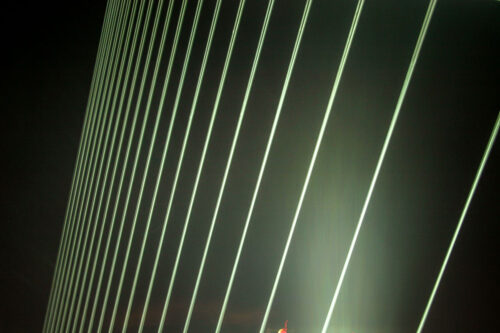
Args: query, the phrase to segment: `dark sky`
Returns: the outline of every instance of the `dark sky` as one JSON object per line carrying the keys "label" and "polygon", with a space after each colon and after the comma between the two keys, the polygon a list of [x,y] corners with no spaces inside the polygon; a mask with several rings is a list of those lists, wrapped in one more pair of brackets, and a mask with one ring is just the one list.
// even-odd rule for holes
{"label": "dark sky", "polygon": [[[438,2],[331,322],[335,332],[415,332],[500,108],[498,51],[500,3],[496,1],[442,1]],[[66,209],[106,3],[51,3],[6,6],[2,12],[3,49],[2,94],[2,218],[0,274],[0,332],[38,332],[43,324]],[[277,329],[288,318],[291,332],[318,332],[325,318],[402,85],[427,6],[427,1],[371,0],[365,4],[276,295],[268,326]],[[357,2],[316,0],[313,5],[286,98],[230,300],[223,332],[255,332],[259,327],[293,217]],[[191,331],[213,332],[267,141],[305,1],[277,0],[275,5],[221,207],[196,304]],[[426,332],[488,332],[498,327],[497,301],[500,296],[498,261],[498,193],[499,148],[495,145],[460,235],[427,322]],[[248,77],[267,1],[247,1],[229,70],[178,273],[166,325],[168,332],[180,332],[185,318]],[[224,0],[169,222],[148,317],[147,331],[153,332],[159,320],[235,16],[238,1]],[[154,214],[128,330],[135,331],[139,320],[209,28],[215,0],[205,0]],[[117,329],[123,319],[145,225],[195,9],[194,3],[189,3],[144,194],[118,312]],[[148,149],[141,150],[114,279],[111,300],[115,295]],[[148,148],[168,59],[163,56],[143,145]],[[169,53],[181,1],[176,1],[164,55]],[[131,160],[127,166],[124,193],[130,182]],[[137,154],[138,128],[130,152]],[[145,101],[143,97],[138,122],[142,124]],[[151,67],[146,80],[146,92],[150,92]],[[123,212],[123,192],[119,211]]]}

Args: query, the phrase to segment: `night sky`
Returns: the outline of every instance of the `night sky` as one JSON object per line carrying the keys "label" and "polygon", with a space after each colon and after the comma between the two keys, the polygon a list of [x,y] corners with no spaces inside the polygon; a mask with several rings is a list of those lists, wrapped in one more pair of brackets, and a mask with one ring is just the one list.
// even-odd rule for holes
{"label": "night sky", "polygon": [[[438,1],[332,319],[330,332],[415,332],[463,207],[500,108],[499,90],[500,1]],[[42,330],[64,220],[106,4],[49,2],[22,5],[8,4],[2,11],[3,50],[2,93],[2,231],[0,235],[0,332],[37,332]],[[288,319],[289,332],[318,332],[323,324],[386,134],[428,4],[424,1],[370,0],[365,3],[276,295],[267,327],[277,330]],[[315,0],[310,13],[265,172],[226,315],[222,332],[256,332],[259,328],[297,204],[357,2],[350,0]],[[204,271],[190,330],[197,333],[214,330],[283,84],[305,1],[276,0]],[[499,141],[490,156],[423,332],[490,332],[499,326],[497,304],[500,297],[498,259],[498,223]],[[268,1],[248,1],[245,7],[197,195],[167,317],[165,332],[182,331]],[[239,1],[223,0],[220,14],[168,226],[147,319],[146,332],[154,332],[159,321]],[[202,11],[153,216],[129,326],[130,332],[137,330],[199,72],[215,1],[206,0]],[[152,158],[124,282],[115,330],[121,328],[137,261],[196,6],[193,0],[188,6]],[[146,160],[181,1],[176,1],[132,190],[105,325],[109,322]],[[158,45],[159,31],[141,105],[119,205],[120,219],[143,117]],[[138,88],[133,89],[133,108],[138,98]],[[125,153],[118,156],[120,175]],[[145,64],[140,62],[139,80]],[[104,271],[109,274],[109,257]],[[117,200],[115,183],[112,198]]]}

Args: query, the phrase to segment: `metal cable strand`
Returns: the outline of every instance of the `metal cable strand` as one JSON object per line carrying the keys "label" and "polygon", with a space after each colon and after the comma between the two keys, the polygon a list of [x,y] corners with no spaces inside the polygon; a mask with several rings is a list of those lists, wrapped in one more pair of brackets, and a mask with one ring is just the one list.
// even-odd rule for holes
{"label": "metal cable strand", "polygon": [[[69,216],[70,226],[68,243],[63,254],[64,260],[63,265],[66,269],[61,272],[61,279],[56,292],[56,302],[52,319],[49,326],[49,331],[55,331],[54,325],[58,325],[60,314],[63,299],[61,299],[66,291],[66,287],[68,280],[69,266],[73,258],[70,257],[70,253],[73,252],[74,244],[76,240],[77,234],[74,229],[78,230],[79,225],[76,225],[74,217],[76,207],[80,204],[80,199],[82,190],[88,182],[87,171],[88,173],[87,167],[90,162],[88,157],[92,155],[89,152],[90,146],[93,139],[96,119],[100,117],[100,113],[96,115],[95,105],[97,100],[99,100],[103,82],[103,71],[101,71],[98,81],[95,98],[92,101],[90,108],[92,112],[90,131],[86,144],[85,151],[85,160],[78,184],[76,198],[70,210]],[[108,63],[110,42],[115,21],[111,21],[110,33],[107,37],[106,46],[107,51],[104,58],[104,68],[106,68]]]}
{"label": "metal cable strand", "polygon": [[[254,78],[258,65],[262,48],[264,42],[273,8],[274,4],[274,0],[269,1],[258,42],[253,62],[244,97],[241,108],[240,113],[245,113],[247,104],[253,84]],[[223,303],[219,316],[216,328],[216,333],[219,333],[221,329],[232,285],[237,267],[243,244],[246,232],[247,224],[239,246],[234,264],[231,275],[225,295]]]}
{"label": "metal cable strand", "polygon": [[[103,258],[94,300],[89,324],[88,331],[91,332],[92,330],[98,300],[108,252],[118,205],[127,164],[138,114],[138,110],[136,109],[133,117],[127,146],[120,179],[118,187],[116,200],[112,217],[109,229],[108,237]],[[150,2],[146,16],[143,32],[141,36],[140,44],[136,60],[130,88],[127,101],[126,110],[126,116],[129,113],[132,101],[133,93],[135,88],[138,71],[147,32],[147,28],[151,12],[151,7],[152,3]],[[121,133],[119,148],[115,161],[115,164],[113,172],[115,172],[118,165],[119,158],[122,140],[125,132],[125,126],[124,126]],[[108,198],[105,210],[105,217],[109,206],[112,191],[108,192]],[[134,36],[134,48],[135,46],[135,42],[139,29],[136,29]],[[144,2],[141,2],[140,12],[142,16],[143,7]],[[122,91],[122,99],[120,102],[120,109],[121,107],[125,91]],[[141,27],[140,22],[138,22],[137,27]],[[106,304],[107,299],[103,304],[103,308]]]}
{"label": "metal cable strand", "polygon": [[[79,331],[82,333],[88,307],[89,298],[92,288],[93,281],[103,235],[106,219],[107,209],[99,229],[98,243],[96,249],[90,278],[84,305],[84,309],[82,314],[82,318]],[[122,91],[118,112],[121,114],[125,92],[127,87],[130,71],[130,66],[132,61],[137,38],[138,29],[136,29],[131,50],[128,57],[127,67],[123,85],[121,87]],[[122,144],[124,133],[126,126],[129,113],[127,109],[122,122],[122,129],[115,161],[115,165],[113,171],[108,191],[108,206],[113,185]],[[111,150],[108,156],[104,178],[107,180],[111,160],[113,156],[113,151],[119,124],[119,122],[116,122],[114,127],[111,145]],[[127,54],[130,35],[132,28],[132,23],[135,17],[137,1],[134,1],[134,4],[126,39],[125,47],[123,53],[124,61]],[[100,194],[97,212],[95,218],[96,222],[95,227],[97,226],[102,205],[102,200],[105,192],[104,187]],[[112,105],[112,109],[115,109],[116,105],[118,91],[120,87],[119,85],[117,85]],[[121,62],[118,77],[118,81],[121,81],[124,62]],[[88,256],[84,276],[85,277],[87,273],[90,256]],[[82,293],[78,302],[77,311],[79,308],[83,294],[83,284],[82,287]],[[93,244],[95,233],[95,229],[94,227],[91,243]],[[141,4],[140,11],[142,15],[143,7]],[[74,332],[76,328],[76,321],[73,330]],[[139,16],[137,23],[141,21]]]}
{"label": "metal cable strand", "polygon": [[322,333],[327,331],[336,302],[354,249],[371,197],[390,142],[401,108],[403,102],[419,55],[437,0],[431,0],[428,7],[424,20],[410,63],[396,106],[377,164],[359,219],[349,249],[344,265],[342,269],[328,313],[323,326]]}
{"label": "metal cable strand", "polygon": [[[161,37],[159,49],[151,83],[151,85],[146,106],[146,114],[150,113],[149,112],[156,83],[158,73],[166,38],[170,24],[170,20],[174,1],[170,1],[167,12],[167,17],[163,29]],[[131,230],[124,263],[122,269],[122,271],[119,282],[118,292],[112,314],[112,325],[113,325],[119,301],[119,295],[121,294],[121,290],[128,261],[128,258],[132,242],[137,219],[138,210],[136,210]],[[148,153],[148,158],[143,175],[143,179],[136,207],[139,208],[139,204],[142,199],[143,190],[144,190],[146,176],[149,168],[149,161],[151,157],[155,135],[161,117],[161,112],[157,112],[157,115],[155,123],[155,129]],[[164,1],[160,0],[157,10],[157,14],[159,14]],[[110,326],[110,331],[114,327]],[[126,328],[124,325],[124,331]]]}
{"label": "metal cable strand", "polygon": [[[77,249],[81,247],[81,252],[79,260],[75,260],[73,270],[71,274],[69,289],[68,300],[64,311],[68,318],[67,327],[65,328],[63,319],[62,330],[67,332],[71,327],[71,318],[74,308],[76,296],[80,280],[82,267],[86,252],[89,234],[92,222],[95,202],[99,188],[101,177],[103,163],[106,155],[106,150],[108,143],[110,130],[113,123],[114,115],[114,109],[109,110],[109,104],[115,82],[117,66],[120,58],[120,53],[130,5],[130,1],[127,1],[119,27],[120,32],[118,38],[113,41],[114,45],[112,55],[113,61],[111,73],[107,74],[112,76],[104,88],[104,93],[100,106],[108,115],[107,127],[103,121],[97,145],[97,151],[96,156],[101,156],[99,160],[99,168],[97,168],[98,159],[94,160],[93,169],[91,177],[92,181],[87,195],[83,216],[81,220],[86,223],[83,241],[83,245],[80,245],[82,235],[81,233],[78,242]],[[76,272],[76,280],[73,285],[74,274],[78,261],[78,268]],[[92,202],[90,212],[88,206],[92,195]],[[69,300],[71,300],[69,310],[67,307]],[[104,144],[102,141],[102,137],[105,132]],[[95,221],[93,224],[95,230],[97,225]],[[119,117],[116,117],[115,122],[119,122]],[[78,259],[78,250],[75,256]],[[97,169],[97,176],[94,174]],[[90,257],[91,253],[87,255]],[[93,189],[93,195],[91,194]]]}
{"label": "metal cable strand", "polygon": [[287,240],[270,296],[267,306],[264,319],[261,326],[261,332],[264,332],[276,292],[280,279],[289,248],[301,210],[303,202],[315,164],[327,124],[330,117],[331,111],[342,76],[359,20],[363,6],[365,0],[359,0],[355,12],[341,59],[327,106],[316,142],[313,153],[301,192]]}
{"label": "metal cable strand", "polygon": [[[208,236],[207,241],[193,293],[190,304],[184,327],[183,332],[187,332],[190,322],[196,299],[198,289],[202,274],[205,261],[207,255],[211,237],[215,224],[219,205],[221,201],[227,177],[229,172],[234,151],[237,141],[242,118],[240,118],[233,140],[220,191],[219,196]],[[231,58],[241,19],[246,0],[240,0],[236,16],[235,22],[233,26],[232,33],[223,70],[223,74],[220,81],[215,103],[214,108],[218,108],[227,72]],[[162,330],[165,321],[168,308],[168,298],[163,309],[159,332]],[[166,296],[169,298],[173,287],[173,281],[171,278],[171,284],[169,287],[169,294]]]}
{"label": "metal cable strand", "polygon": [[483,154],[481,161],[471,188],[467,198],[454,233],[438,275],[429,298],[417,330],[417,333],[421,333],[425,324],[425,322],[436,294],[438,288],[450,257],[469,207],[474,195],[481,176],[490,154],[500,127],[500,112],[499,112],[493,129],[486,148]]}
{"label": "metal cable strand", "polygon": [[90,115],[89,106],[94,95],[96,81],[100,67],[104,45],[104,40],[106,39],[107,29],[107,23],[110,19],[111,9],[108,2],[105,13],[105,17],[99,44],[90,87],[90,91],[87,104],[82,131],[80,138],[79,147],[72,179],[72,183],[65,215],[61,239],[59,246],[54,273],[51,285],[42,332],[46,332],[49,316],[51,315],[54,302],[54,290],[59,281],[60,273],[61,269],[62,253],[66,245],[68,237],[68,219],[70,208],[74,199],[77,180],[80,174],[81,166],[83,159],[83,152],[89,128]]}
{"label": "metal cable strand", "polygon": [[[102,155],[99,164],[94,192],[92,196],[92,201],[88,215],[88,222],[86,227],[81,258],[79,263],[72,295],[68,316],[68,325],[70,325],[71,316],[73,312],[79,284],[89,236],[91,224],[93,217],[98,191],[103,192],[106,185],[106,178],[103,182],[102,188],[99,187],[101,180],[102,171],[109,139],[114,118],[115,129],[120,120],[121,112],[118,112],[115,118],[115,108],[110,108],[110,103],[112,95],[116,96],[118,89],[114,89],[118,65],[124,53],[122,49],[124,34],[126,30],[129,15],[130,5],[130,0],[127,3],[119,33],[111,77],[110,83],[108,89],[105,88],[106,95],[104,108],[109,114],[109,120],[105,132]],[[91,239],[89,243],[89,249],[86,262],[88,267],[89,260],[92,254],[92,250],[95,233],[98,224],[96,219],[93,224]],[[87,216],[89,195],[87,202],[83,221],[85,221]],[[112,154],[114,146],[110,145],[108,155]],[[86,270],[82,281],[84,286],[87,271]],[[65,331],[69,331],[74,324],[67,327]],[[120,81],[116,79],[117,87],[120,85]],[[99,147],[101,144],[101,137],[99,140]]]}

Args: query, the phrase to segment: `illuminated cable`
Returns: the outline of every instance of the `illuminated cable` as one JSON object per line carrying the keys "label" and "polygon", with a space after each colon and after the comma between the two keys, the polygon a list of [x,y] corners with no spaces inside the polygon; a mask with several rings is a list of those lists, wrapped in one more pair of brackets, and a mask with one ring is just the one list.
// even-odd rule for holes
{"label": "illuminated cable", "polygon": [[[143,174],[140,190],[136,206],[136,212],[135,212],[129,239],[126,251],[125,258],[122,268],[122,272],[120,276],[117,295],[112,313],[111,322],[109,329],[109,331],[113,331],[114,324],[122,287],[127,264],[137,220],[138,212],[143,193],[153,148],[157,130],[161,116],[161,109],[157,114],[150,146],[149,148],[147,160]],[[146,114],[149,114],[151,104],[159,69],[161,63],[164,46],[170,24],[170,20],[174,2],[170,0],[167,11],[167,15],[160,40],[160,44],[154,69],[147,101],[146,106]],[[158,26],[158,19],[162,8],[163,0],[160,0],[157,9],[157,15],[155,19],[155,26]],[[126,329],[126,324],[123,328],[124,332]],[[156,31],[156,27],[152,30]],[[127,323],[127,319],[125,319],[125,323]]]}
{"label": "illuminated cable", "polygon": [[74,200],[77,184],[77,180],[79,177],[82,163],[84,158],[83,153],[90,124],[90,111],[89,107],[92,99],[95,93],[96,80],[99,74],[100,65],[103,53],[104,46],[107,33],[107,24],[110,19],[111,11],[110,1],[108,2],[106,7],[105,16],[96,58],[96,62],[94,66],[93,75],[90,86],[90,90],[85,115],[84,123],[80,139],[79,148],[77,155],[68,202],[65,215],[61,239],[59,247],[48,301],[42,332],[46,332],[48,321],[53,309],[55,289],[59,282],[62,260],[62,254],[67,242],[69,225],[68,219],[70,208]]}
{"label": "illuminated cable", "polygon": [[[149,111],[147,108],[144,114],[134,159],[128,187],[121,219],[116,243],[107,284],[103,303],[98,328],[98,332],[101,332],[105,313],[108,303],[108,299],[115,268],[118,253],[121,241],[122,233],[127,211],[138,162],[142,147],[142,143],[148,118]],[[140,110],[143,93],[155,40],[160,13],[158,10],[155,17],[148,48],[137,98],[136,103],[136,114]],[[121,190],[119,190],[115,204],[113,219],[115,218],[119,202],[119,198],[121,194]],[[145,23],[145,27],[148,27],[148,22],[152,8],[152,2],[150,2],[148,6],[148,15]],[[114,316],[113,316],[110,323],[110,332],[114,323]],[[120,289],[115,296],[118,298],[120,297]],[[133,138],[132,135],[129,139],[129,144]],[[127,166],[125,162],[123,166]],[[122,170],[125,171],[126,167]]]}
{"label": "illuminated cable", "polygon": [[[164,103],[171,73],[179,39],[187,3],[187,0],[183,0],[175,34],[173,45],[170,56],[161,96],[159,105],[158,109],[162,111]],[[172,130],[174,121],[176,116],[175,109],[172,114],[166,141],[165,148],[166,150],[169,145]],[[166,152],[164,151],[160,168],[161,170],[165,159]],[[154,198],[157,196],[155,195],[152,197]],[[155,194],[157,190],[155,189]]]}
{"label": "illuminated cable", "polygon": [[[197,6],[183,65],[177,91],[166,141],[163,151],[154,191],[147,220],[135,273],[132,288],[127,307],[124,325],[121,331],[125,332],[127,327],[136,286],[141,265],[150,225],[162,173],[167,153],[180,99],[185,77],[189,62],[192,48],[203,3],[203,1],[199,1]],[[174,39],[174,44],[171,51],[170,59],[166,77],[162,92],[162,96],[159,109],[161,111],[163,107],[164,98],[166,94],[171,71],[180,34],[187,3],[187,1],[183,1]],[[191,123],[192,117],[191,117],[187,128],[181,153],[181,161],[184,152]],[[141,323],[138,332],[142,331],[144,322],[141,317]],[[134,217],[134,222],[137,217],[139,207],[138,206]],[[152,145],[148,157],[148,164],[150,159],[152,150]],[[156,126],[153,136],[156,136]],[[161,117],[159,112],[157,120]],[[175,181],[177,180],[178,174],[177,172]],[[153,145],[155,140],[153,139]]]}
{"label": "illuminated cable", "polygon": [[[139,111],[136,107],[132,121],[131,128],[129,134],[129,138],[125,152],[125,155],[116,198],[113,214],[111,219],[109,232],[101,267],[95,296],[89,323],[88,331],[92,333],[92,329],[94,321],[96,308],[105,267],[114,224],[124,179],[132,142]],[[137,76],[147,33],[147,27],[149,22],[152,6],[152,1],[150,1],[148,7],[143,32],[141,36],[140,44],[133,74],[130,90],[127,101],[126,110],[127,115],[131,106],[133,96],[133,92],[135,88]],[[102,321],[103,315],[102,313],[98,331],[99,333],[102,328]],[[103,304],[103,312],[104,312],[107,300],[107,296]],[[109,199],[106,205],[106,213],[109,206]],[[115,163],[118,163],[119,154],[118,153]],[[124,130],[120,133],[124,135]]]}
{"label": "illuminated cable", "polygon": [[[102,71],[98,82],[97,93],[90,107],[93,112],[90,129],[89,141],[87,142],[86,151],[86,158],[80,178],[79,188],[77,192],[76,199],[70,211],[69,220],[71,224],[69,241],[65,251],[65,261],[62,263],[65,268],[62,273],[60,283],[58,287],[55,307],[51,323],[49,327],[49,331],[54,331],[55,329],[54,325],[58,325],[61,313],[61,309],[63,305],[63,301],[64,295],[67,291],[66,287],[68,280],[68,276],[70,265],[72,260],[71,253],[73,252],[77,234],[74,229],[78,230],[78,226],[75,222],[75,216],[77,208],[80,204],[81,200],[80,199],[83,189],[85,189],[88,182],[88,176],[86,176],[88,172],[87,167],[92,161],[92,154],[88,152],[95,138],[94,136],[95,124],[96,119],[100,119],[101,112],[95,111],[95,101],[100,99],[100,94],[104,78],[103,79]],[[108,36],[107,44],[111,42],[111,37],[115,21],[112,21],[111,26],[111,32]],[[106,69],[109,56],[109,50],[105,55],[104,63]]]}
{"label": "illuminated cable", "polygon": [[[98,224],[101,205],[108,177],[109,168],[115,145],[116,137],[120,121],[122,110],[119,108],[114,127],[107,160],[103,180],[103,187],[100,193],[98,208],[95,217],[95,221],[90,241],[89,254],[86,261],[79,294],[78,295],[78,300],[75,312],[75,320],[71,331],[75,333],[78,323],[78,317],[83,298],[83,296],[85,289],[85,283],[91,258]],[[122,61],[120,62],[120,66],[118,74],[117,82],[120,83],[122,78],[123,70],[128,51],[129,42],[137,7],[137,1],[134,1],[131,15],[129,21],[125,42],[122,53]],[[115,110],[120,84],[116,85],[111,109]],[[98,257],[100,245],[98,246],[95,256]],[[95,201],[95,196],[91,209],[93,212]],[[102,160],[99,169],[99,174],[101,174],[102,164]],[[105,220],[101,225],[101,229],[105,224]],[[124,126],[126,123],[126,119],[124,119]],[[110,131],[108,127],[107,136]],[[91,282],[88,287],[91,288]],[[107,142],[107,137],[105,141]]]}
{"label": "illuminated cable", "polygon": [[319,134],[318,135],[313,153],[295,212],[291,227],[277,273],[266,309],[265,315],[261,327],[260,332],[263,333],[265,329],[269,315],[280,279],[289,248],[301,210],[303,202],[315,164],[325,131],[331,112],[332,108],[349,53],[362,10],[364,4],[364,0],[359,0],[355,12],[351,25],[348,36],[338,69],[328,103],[323,119]]}
{"label": "illuminated cable", "polygon": [[[274,3],[274,0],[269,0],[267,8],[255,55],[254,58],[251,71],[247,85],[242,105],[240,112],[245,112],[248,100],[253,84],[255,73],[259,62],[262,46],[264,42]],[[241,241],[237,254],[235,262],[229,282],[217,324],[216,333],[220,332],[226,309],[229,296],[237,267],[237,265],[243,244]],[[246,234],[246,228],[244,234]]]}
{"label": "illuminated cable", "polygon": [[456,228],[446,254],[433,288],[417,330],[417,333],[421,333],[423,329],[424,325],[442,278],[457,239],[459,233],[474,195],[481,176],[496,138],[500,125],[500,114],[499,112],[493,130],[491,134],[486,148],[484,152],[478,169],[471,188],[461,214]]}
{"label": "illuminated cable", "polygon": [[[110,183],[108,190],[106,206],[99,233],[95,256],[93,261],[88,290],[85,298],[84,307],[80,324],[79,332],[83,332],[86,315],[91,291],[102,240],[103,234],[114,182],[118,165],[127,122],[129,114],[130,108],[127,108],[122,123],[122,127]],[[144,8],[144,2],[141,1],[138,18],[135,25],[136,27],[132,41],[131,51],[128,56],[127,66],[123,85],[121,86],[122,91],[118,108],[119,112],[121,113],[130,75],[130,71],[132,63],[142,16]],[[102,205],[102,201],[104,194],[104,190],[99,198],[98,209],[96,215],[96,222],[99,218],[100,212]],[[107,179],[112,156],[111,152],[108,156],[104,179]],[[117,131],[118,122],[115,126],[111,145],[113,149]],[[131,27],[130,25],[127,34],[126,46],[128,46],[129,39],[132,25]],[[108,236],[108,245],[110,240],[113,225],[110,225],[110,233]],[[112,108],[115,108],[117,95],[115,95],[113,102]],[[119,76],[121,78],[121,71],[123,68],[121,65]],[[135,5],[138,1],[134,1],[134,14],[135,12]],[[101,281],[103,272],[101,270],[100,281]],[[127,52],[124,50],[124,57]],[[99,295],[97,291],[95,295]]]}
{"label": "illuminated cable", "polygon": [[[76,276],[76,280],[73,287],[69,286],[72,293],[68,316],[68,325],[64,331],[69,331],[73,325],[71,325],[71,318],[74,308],[84,261],[91,227],[93,225],[93,230],[89,247],[87,258],[90,259],[92,252],[93,241],[97,224],[97,220],[92,223],[95,205],[99,189],[102,194],[106,184],[106,178],[103,182],[102,188],[99,187],[110,134],[114,118],[115,130],[120,120],[120,111],[115,115],[115,108],[110,108],[110,103],[112,95],[116,96],[117,92],[113,93],[114,89],[118,65],[122,57],[122,47],[128,19],[128,14],[130,7],[130,2],[128,0],[122,20],[116,47],[115,58],[113,64],[109,86],[104,88],[105,97],[100,104],[109,114],[106,130],[100,134],[98,147],[101,147],[102,134],[105,133],[104,143],[102,143],[102,152],[92,197],[90,211],[88,211],[88,206],[90,198],[90,190],[82,220],[84,221],[88,220],[83,241],[82,253],[78,265]],[[112,146],[110,146],[107,154],[112,154]],[[121,82],[117,80],[117,87]],[[85,276],[82,281],[85,285]],[[94,173],[96,168],[94,163]]]}
{"label": "illuminated cable", "polygon": [[[274,0],[269,0],[268,5],[262,27],[253,61],[252,66],[245,93],[241,109],[240,114],[245,112],[248,100],[253,84],[254,78],[258,65],[262,48],[264,42],[272,11],[274,3]],[[230,279],[230,283],[227,290],[217,324],[216,331],[217,333],[220,332],[230,291],[236,268],[237,263],[235,265]],[[201,173],[201,169],[203,165],[204,154],[201,163],[200,161],[200,166],[199,173]],[[194,199],[195,192],[193,192],[192,202]],[[238,261],[240,251],[239,250],[237,257]],[[183,231],[183,238],[186,231]],[[193,206],[191,201],[190,208]],[[208,140],[206,144],[208,146]],[[199,174],[197,180],[197,182],[199,178]]]}
{"label": "illuminated cable", "polygon": [[[211,47],[215,25],[217,21],[220,5],[220,0],[217,0],[216,7],[213,17],[201,67],[196,87],[188,123],[186,130],[176,171],[169,200],[166,217],[162,229],[158,248],[148,289],[139,327],[139,333],[143,330],[146,315],[160,253],[161,253],[161,245],[163,241],[166,228],[168,222],[168,218],[174,195],[176,186],[182,165],[184,154],[189,137],[192,122],[201,85],[203,78],[208,57]],[[168,149],[171,131],[173,126],[173,121],[177,111],[181,95],[186,72],[190,57],[192,47],[203,2],[200,1],[197,7],[191,31],[180,80],[177,91],[173,109],[172,117],[167,138],[167,142],[164,148],[158,173],[152,201],[150,208],[145,232],[143,238],[138,264],[134,277],[133,292],[135,289],[146,242],[149,231],[150,223],[154,207],[162,173]],[[128,304],[127,315],[130,311],[133,297],[132,293]],[[181,25],[178,25],[177,33],[180,32]],[[183,1],[183,9],[185,9],[186,1]]]}
{"label": "illuminated cable", "polygon": [[103,153],[101,153],[102,142],[102,138],[105,128],[106,122],[113,121],[109,115],[109,111],[102,107],[106,99],[108,90],[108,86],[111,81],[112,69],[114,66],[114,59],[116,48],[116,40],[115,36],[120,29],[123,17],[125,6],[125,2],[123,2],[119,10],[119,14],[112,40],[111,52],[109,59],[109,66],[106,68],[104,85],[101,89],[102,95],[96,105],[100,113],[97,124],[96,132],[96,136],[92,143],[90,167],[87,176],[88,180],[85,185],[82,198],[79,207],[77,215],[75,216],[78,227],[72,252],[73,259],[70,266],[69,275],[67,281],[66,294],[63,298],[62,315],[61,319],[56,327],[56,331],[64,331],[66,319],[69,313],[68,308],[73,288],[74,276],[80,256],[80,250],[84,251],[86,247],[86,243],[82,244],[82,237],[84,233],[84,229],[88,229],[91,223],[86,217],[88,206],[94,183],[98,160],[103,158]]}
{"label": "illuminated cable", "polygon": [[[187,332],[190,322],[203,270],[211,238],[217,217],[220,204],[223,195],[228,174],[229,173],[235,148],[238,140],[240,128],[243,118],[243,113],[240,114],[227,162],[214,212],[203,255],[192,296],[184,326],[183,332]],[[237,12],[235,22],[233,26],[231,38],[227,54],[223,72],[219,85],[219,89],[214,108],[218,108],[220,98],[225,81],[227,70],[230,62],[242,15],[246,1],[244,0],[240,0],[239,6]],[[168,303],[165,303],[162,315],[162,319],[160,327],[162,327],[166,316]],[[172,279],[170,283],[174,283]],[[169,287],[171,289],[173,285]]]}
{"label": "illuminated cable", "polygon": [[437,0],[430,0],[428,8],[424,20],[410,63],[397,103],[383,146],[381,153],[379,157],[375,171],[359,218],[355,232],[352,239],[346,259],[338,282],[335,291],[326,319],[323,326],[322,333],[327,331],[336,302],[350,261],[351,256],[355,246],[357,238],[365,216],[374,188],[392,135],[403,102],[421,49]]}

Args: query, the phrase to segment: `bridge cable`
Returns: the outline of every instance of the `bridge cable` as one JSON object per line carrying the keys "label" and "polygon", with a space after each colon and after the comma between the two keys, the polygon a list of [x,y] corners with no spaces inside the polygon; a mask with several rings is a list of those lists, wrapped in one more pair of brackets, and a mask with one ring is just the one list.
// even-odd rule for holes
{"label": "bridge cable", "polygon": [[499,112],[494,127],[491,134],[486,148],[484,152],[478,169],[471,188],[467,198],[454,233],[438,275],[429,298],[425,309],[417,330],[417,333],[421,333],[425,324],[425,322],[436,294],[448,262],[459,234],[461,228],[474,195],[481,176],[495,141],[500,125],[500,114]]}
{"label": "bridge cable", "polygon": [[[93,111],[91,121],[90,132],[86,143],[85,154],[86,157],[80,177],[78,190],[76,194],[76,199],[70,210],[69,219],[71,225],[68,242],[63,255],[65,259],[63,262],[64,269],[61,273],[61,277],[59,285],[56,291],[56,302],[52,319],[49,327],[49,331],[55,331],[54,325],[58,325],[60,321],[61,311],[64,301],[64,296],[67,291],[68,276],[73,258],[72,254],[74,251],[75,242],[78,234],[79,225],[75,221],[76,217],[75,215],[82,201],[81,198],[82,192],[84,192],[89,182],[89,171],[87,167],[91,164],[93,157],[93,151],[91,147],[97,136],[97,131],[102,114],[101,110],[95,110],[96,101],[100,99],[101,92],[104,79],[103,70],[99,78],[95,96],[90,107]],[[108,50],[105,54],[104,65],[107,69],[111,44],[111,38],[113,29],[116,22],[112,20],[111,25],[111,32],[107,39]]]}
{"label": "bridge cable", "polygon": [[81,134],[78,152],[72,179],[72,183],[65,215],[61,239],[59,246],[58,253],[47,306],[47,311],[45,315],[42,332],[46,332],[49,317],[50,317],[54,303],[55,293],[56,286],[59,284],[60,273],[62,269],[62,256],[63,250],[66,246],[68,238],[69,220],[68,220],[70,208],[72,206],[76,193],[77,181],[80,175],[81,165],[83,162],[83,153],[90,124],[90,112],[89,106],[95,93],[95,87],[104,50],[105,41],[107,33],[107,24],[110,19],[111,12],[110,3],[112,2],[108,2],[106,7],[103,26],[100,39],[90,87],[90,91],[84,118],[84,123]]}
{"label": "bridge cable", "polygon": [[[237,11],[235,22],[233,27],[222,75],[220,81],[215,103],[213,109],[217,109],[218,107],[226,77],[228,68],[230,62],[235,41],[238,32],[241,19],[245,4],[245,0],[240,0],[240,1]],[[197,278],[188,312],[184,326],[183,332],[187,332],[194,307],[197,292],[201,278],[211,236],[215,223],[217,213],[215,213],[214,213],[205,249]],[[238,126],[233,141],[225,173],[223,179],[216,209],[217,212],[221,200],[224,187],[230,167],[239,132],[239,128],[242,119],[239,119]],[[165,303],[163,308],[159,331],[160,333],[165,321],[168,308],[168,304],[173,286],[173,276],[172,276],[169,288],[168,298]],[[177,254],[180,255],[179,249]]]}
{"label": "bridge cable", "polygon": [[[98,300],[108,252],[118,205],[127,165],[139,110],[136,107],[134,114],[129,134],[129,138],[125,152],[121,175],[118,187],[116,199],[112,218],[110,224],[108,237],[101,265],[101,269],[98,281],[89,323],[88,331],[92,332],[97,304]],[[138,52],[136,59],[132,80],[128,96],[126,108],[126,116],[129,113],[133,97],[133,92],[136,86],[136,81],[140,63],[141,63],[143,49],[147,32],[147,28],[150,16],[152,4],[152,0],[149,4]],[[116,157],[113,173],[112,184],[114,179],[114,175],[119,159],[122,141],[125,130],[125,126],[124,126],[121,133],[119,148]],[[110,186],[110,190],[108,194],[108,199],[106,204],[105,213],[103,221],[107,215],[107,211],[109,207],[112,186]],[[133,42],[134,48],[139,28],[134,33],[134,40]],[[141,2],[140,13],[140,17],[142,17],[143,2]],[[103,313],[107,302],[107,297],[103,305]],[[97,330],[100,332],[102,328],[102,322]],[[141,27],[140,21],[138,22],[137,27]],[[123,95],[126,91],[122,91]],[[120,102],[120,109],[121,107],[121,101]]]}
{"label": "bridge cable", "polygon": [[435,6],[437,0],[431,0],[428,7],[410,63],[396,106],[377,164],[362,210],[361,214],[358,221],[357,226],[350,245],[349,250],[336,287],[334,295],[323,326],[322,333],[327,331],[331,318],[349,263],[353,251],[373,192],[388,147],[392,136],[393,131],[395,126],[415,67]]}
{"label": "bridge cable", "polygon": [[[274,0],[270,0],[267,7],[263,24],[260,34],[252,66],[240,112],[241,113],[245,113],[248,101],[253,84],[254,79],[260,58],[262,47],[264,43],[274,4]],[[230,293],[242,248],[244,239],[248,225],[248,222],[245,226],[244,232],[238,250],[235,261],[229,281],[225,296],[217,324],[216,333],[219,333],[221,329]]]}

